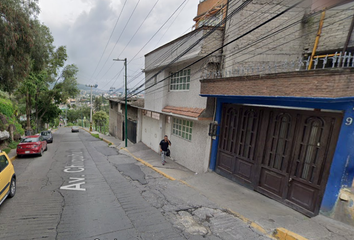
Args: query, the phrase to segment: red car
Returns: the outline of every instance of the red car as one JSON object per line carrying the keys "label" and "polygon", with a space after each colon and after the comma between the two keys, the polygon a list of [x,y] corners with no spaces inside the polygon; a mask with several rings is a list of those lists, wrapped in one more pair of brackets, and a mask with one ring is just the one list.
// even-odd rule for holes
{"label": "red car", "polygon": [[42,156],[43,152],[47,150],[47,143],[45,139],[42,136],[38,135],[35,135],[31,136],[27,136],[22,139],[21,140],[17,147],[17,156],[20,157],[24,155],[32,155],[37,154],[41,156]]}

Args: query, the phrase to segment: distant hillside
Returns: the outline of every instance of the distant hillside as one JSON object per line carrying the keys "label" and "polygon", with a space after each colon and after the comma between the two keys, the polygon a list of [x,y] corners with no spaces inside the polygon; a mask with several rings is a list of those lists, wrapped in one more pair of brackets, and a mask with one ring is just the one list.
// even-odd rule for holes
{"label": "distant hillside", "polygon": [[[91,91],[91,87],[88,87],[84,84],[78,83],[77,86],[79,90],[86,91]],[[92,89],[93,93],[98,94],[104,93],[108,93],[109,91],[110,90],[105,90],[99,89],[99,86],[98,88],[94,88]],[[122,92],[125,90],[121,89],[114,89],[114,92]]]}

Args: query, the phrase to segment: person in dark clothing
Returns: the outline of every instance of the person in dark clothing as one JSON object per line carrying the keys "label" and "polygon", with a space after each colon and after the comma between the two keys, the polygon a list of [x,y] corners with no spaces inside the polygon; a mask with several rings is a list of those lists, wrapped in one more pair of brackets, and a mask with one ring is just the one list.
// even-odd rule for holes
{"label": "person in dark clothing", "polygon": [[165,135],[163,141],[162,139],[159,145],[160,145],[161,158],[162,160],[162,165],[164,165],[166,163],[165,158],[166,154],[168,150],[168,146],[171,146],[171,141],[169,140],[167,135]]}

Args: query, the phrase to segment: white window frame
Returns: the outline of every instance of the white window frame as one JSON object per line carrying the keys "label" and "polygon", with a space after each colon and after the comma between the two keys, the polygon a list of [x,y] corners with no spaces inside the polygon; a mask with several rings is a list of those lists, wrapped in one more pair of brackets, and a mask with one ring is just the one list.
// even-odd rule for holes
{"label": "white window frame", "polygon": [[175,73],[171,73],[170,79],[169,90],[172,91],[188,91],[190,90],[191,74],[191,69],[185,69]]}
{"label": "white window frame", "polygon": [[189,141],[193,141],[192,140],[193,121],[177,118],[173,118],[172,129],[172,135],[182,138],[185,140]]}

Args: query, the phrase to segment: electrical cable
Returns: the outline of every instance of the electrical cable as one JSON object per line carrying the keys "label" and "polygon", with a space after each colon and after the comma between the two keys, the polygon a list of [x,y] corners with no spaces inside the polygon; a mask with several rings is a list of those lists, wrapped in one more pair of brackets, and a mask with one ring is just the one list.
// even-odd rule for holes
{"label": "electrical cable", "polygon": [[135,12],[141,0],[138,0],[138,1],[129,17],[122,31],[121,32],[121,33],[111,51],[102,67],[97,75],[99,75],[108,61],[120,39],[124,32],[131,19]]}
{"label": "electrical cable", "polygon": [[114,26],[114,28],[113,28],[109,38],[103,51],[99,60],[98,64],[97,64],[93,73],[90,78],[91,81],[100,63],[105,52],[110,41],[113,34],[118,23],[122,13],[126,5],[127,1],[127,0],[124,3],[119,15]]}
{"label": "electrical cable", "polygon": [[[190,64],[189,64],[181,69],[182,70],[184,70],[190,67],[206,58],[210,56],[214,53],[220,50],[234,42],[244,37],[258,29],[272,21],[277,18],[281,16],[285,13],[289,11],[297,6],[305,0],[302,0],[287,8],[281,12],[277,14],[269,19],[265,21],[261,24],[253,28],[240,36],[235,38],[227,43],[224,44],[220,47],[214,50],[210,53],[197,60]],[[165,80],[170,78],[170,76],[169,76],[165,78],[156,83],[151,85],[151,86],[145,88],[145,90],[152,88],[154,86],[158,83],[165,81]],[[134,95],[141,93],[143,90],[136,92],[136,89],[134,92],[130,92]]]}
{"label": "electrical cable", "polygon": [[[277,46],[270,49],[268,49],[261,53],[261,54],[268,51],[272,50],[280,46],[282,46],[293,41],[297,39],[300,39],[306,36],[317,32],[317,29],[315,30],[302,35],[295,39],[292,39]],[[326,28],[332,25],[336,24],[349,18],[353,18],[352,17],[351,15],[344,18],[332,23],[328,25],[323,27],[324,28]],[[156,90],[166,87],[166,85],[163,86],[157,89],[154,89],[153,93],[154,91],[156,94]],[[192,81],[199,80],[201,79],[193,79],[195,80],[190,80]],[[251,56],[250,58],[256,57],[257,55],[255,56]],[[337,14],[333,14],[332,17],[335,15]],[[150,94],[153,92],[148,93]],[[290,32],[289,36],[291,34]],[[199,69],[198,73],[200,71]]]}

